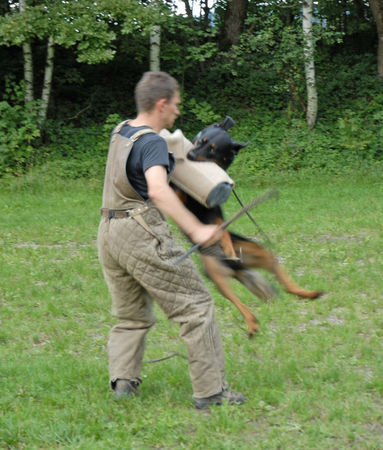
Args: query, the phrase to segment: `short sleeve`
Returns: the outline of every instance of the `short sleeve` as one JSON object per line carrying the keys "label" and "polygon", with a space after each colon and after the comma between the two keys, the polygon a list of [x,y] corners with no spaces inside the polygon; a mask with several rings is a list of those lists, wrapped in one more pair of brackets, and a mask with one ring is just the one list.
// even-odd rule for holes
{"label": "short sleeve", "polygon": [[144,172],[151,167],[158,165],[165,166],[168,170],[169,166],[169,157],[167,145],[165,140],[161,137],[157,135],[152,135],[151,139],[147,139],[141,150],[141,158],[142,168],[143,172]]}

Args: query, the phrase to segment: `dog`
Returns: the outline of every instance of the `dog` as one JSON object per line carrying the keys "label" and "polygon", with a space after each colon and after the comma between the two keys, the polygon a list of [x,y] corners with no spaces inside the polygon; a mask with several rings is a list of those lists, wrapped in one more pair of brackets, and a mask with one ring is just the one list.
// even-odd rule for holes
{"label": "dog", "polygon": [[[220,292],[237,307],[245,319],[250,337],[259,331],[259,324],[257,319],[246,305],[242,303],[229,283],[230,278],[237,279],[252,293],[262,299],[270,299],[276,295],[276,291],[263,276],[254,269],[262,269],[273,274],[287,292],[303,298],[314,299],[322,295],[322,290],[308,290],[301,287],[292,280],[285,269],[281,266],[274,255],[259,244],[243,236],[224,230],[220,244],[199,251],[206,275],[214,282]],[[232,140],[227,131],[235,122],[228,116],[223,121],[209,126],[196,135],[193,140],[194,148],[188,152],[187,157],[193,161],[213,161],[226,171],[233,161],[238,152],[247,145]],[[187,208],[197,216],[202,223],[220,225],[225,221],[221,206],[207,208],[179,189],[173,186],[177,194]]]}

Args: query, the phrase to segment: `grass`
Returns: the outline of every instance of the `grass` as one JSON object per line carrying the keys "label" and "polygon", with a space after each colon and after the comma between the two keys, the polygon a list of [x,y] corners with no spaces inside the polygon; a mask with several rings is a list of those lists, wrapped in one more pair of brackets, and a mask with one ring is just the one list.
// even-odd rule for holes
{"label": "grass", "polygon": [[[102,184],[96,180],[59,181],[36,174],[13,181],[2,180],[0,195],[1,210],[0,341],[0,448],[31,449],[75,448],[82,449],[179,449],[378,449],[383,448],[383,358],[382,347],[383,329],[382,232],[383,176],[359,174],[332,178],[328,176],[272,177],[258,185],[238,182],[237,191],[245,203],[271,186],[279,188],[281,198],[263,204],[253,210],[254,217],[271,239],[274,249],[295,280],[305,287],[324,290],[328,293],[318,301],[300,300],[280,290],[280,298],[264,304],[239,285],[235,286],[243,301],[252,307],[261,322],[261,333],[255,339],[247,340],[245,324],[237,310],[217,292],[211,282],[206,282],[214,297],[226,355],[227,375],[232,388],[247,394],[248,402],[240,407],[222,406],[203,412],[193,409],[187,362],[179,357],[155,364],[144,363],[142,396],[123,402],[115,402],[108,387],[106,340],[113,321],[110,315],[110,300],[97,258],[96,239]],[[157,307],[157,324],[149,334],[145,360],[155,359],[173,352],[185,353],[176,324],[169,323]],[[231,229],[249,235],[257,235],[257,229],[243,216]],[[228,217],[240,208],[232,198],[224,208]],[[183,240],[179,232],[174,230],[178,240]]]}

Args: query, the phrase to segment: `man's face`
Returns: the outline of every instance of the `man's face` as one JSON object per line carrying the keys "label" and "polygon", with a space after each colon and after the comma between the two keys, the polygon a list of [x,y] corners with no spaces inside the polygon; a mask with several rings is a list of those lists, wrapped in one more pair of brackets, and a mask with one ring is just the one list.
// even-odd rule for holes
{"label": "man's face", "polygon": [[179,108],[179,106],[181,102],[180,93],[176,92],[171,99],[164,104],[163,114],[164,124],[164,128],[172,128],[176,119],[180,113]]}

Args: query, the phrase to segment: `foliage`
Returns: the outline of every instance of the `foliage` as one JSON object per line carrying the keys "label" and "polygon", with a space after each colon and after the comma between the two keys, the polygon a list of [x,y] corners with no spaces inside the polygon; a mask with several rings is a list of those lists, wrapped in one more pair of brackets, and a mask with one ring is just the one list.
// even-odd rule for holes
{"label": "foliage", "polygon": [[122,32],[126,34],[141,31],[144,27],[149,28],[160,15],[155,7],[145,7],[132,0],[122,0],[111,3],[105,0],[94,2],[90,0],[75,0],[68,2],[54,0],[49,2],[43,1],[36,1],[28,3],[25,12],[19,12],[15,6],[11,11],[0,18],[0,42],[4,45],[20,45],[24,42],[30,42],[34,39],[43,40],[49,36],[53,37],[55,44],[66,48],[73,47],[78,61],[92,64],[109,61],[114,58],[115,50],[112,43],[116,38],[116,34],[110,25],[120,22]]}
{"label": "foliage", "polygon": [[362,55],[337,55],[330,58],[331,55],[326,52],[322,54],[318,61],[319,68],[317,72],[318,84],[318,90],[320,93],[320,116],[328,120],[332,121],[345,110],[354,110],[356,114],[363,116],[381,108],[383,92],[383,83],[379,83],[376,78],[375,57],[372,53],[366,53]]}
{"label": "foliage", "polygon": [[5,173],[14,173],[19,175],[27,168],[31,167],[39,158],[38,152],[36,147],[40,133],[38,126],[38,118],[39,102],[31,102],[25,105],[23,101],[23,84],[18,85],[11,82],[8,78],[3,99],[0,103],[0,176]]}
{"label": "foliage", "polygon": [[340,117],[336,123],[331,126],[321,121],[313,131],[308,130],[304,119],[295,119],[289,122],[286,117],[271,116],[255,122],[250,119],[242,119],[233,132],[234,138],[243,142],[250,141],[249,145],[239,153],[230,171],[233,178],[238,179],[256,180],[268,173],[298,172],[317,171],[335,174],[350,172],[360,167],[371,168],[371,170],[381,170],[383,161],[382,142],[383,127],[377,122],[372,126],[367,126],[365,121],[355,115]]}
{"label": "foliage", "polygon": [[[319,103],[318,127],[311,133],[305,129],[305,85],[301,36],[301,12],[297,2],[250,2],[243,33],[238,44],[224,52],[220,50],[219,40],[224,24],[227,1],[217,2],[207,19],[176,16],[171,11],[171,2],[99,1],[94,4],[88,0],[43,2],[39,0],[31,2],[22,17],[15,8],[0,18],[1,41],[11,47],[1,49],[2,58],[11,62],[10,67],[0,69],[5,76],[8,72],[18,79],[22,72],[21,52],[15,47],[28,38],[32,42],[37,73],[41,75],[45,54],[44,39],[53,32],[57,46],[52,100],[49,106],[49,120],[42,131],[41,140],[17,124],[25,119],[14,119],[9,125],[6,118],[1,122],[18,131],[6,136],[8,152],[20,160],[18,172],[32,163],[48,162],[51,169],[66,177],[97,176],[105,157],[108,143],[102,128],[109,115],[115,113],[124,118],[132,117],[135,113],[133,89],[142,72],[148,69],[148,33],[153,23],[161,23],[161,66],[180,81],[183,96],[182,115],[177,124],[190,138],[209,124],[231,115],[238,124],[231,132],[243,141],[251,140],[249,146],[240,153],[239,164],[246,161],[250,177],[272,171],[295,171],[321,168],[335,172],[382,160],[382,143],[381,111],[383,107],[383,84],[376,81],[376,31],[367,2],[333,1],[318,3],[315,9],[316,68]],[[3,100],[15,109],[16,105],[3,96]],[[20,118],[25,113],[17,107]],[[0,175],[7,169],[2,164]],[[95,65],[81,64],[79,60]]]}
{"label": "foliage", "polygon": [[[248,341],[243,320],[237,310],[204,278],[214,298],[224,348],[227,377],[232,388],[248,395],[246,405],[215,407],[205,413],[193,409],[187,362],[179,356],[157,364],[143,364],[142,395],[122,402],[114,401],[108,385],[106,345],[109,331],[114,322],[110,314],[110,297],[103,279],[95,245],[103,183],[89,180],[58,180],[37,169],[34,173],[22,178],[0,181],[0,201],[6,212],[0,219],[1,308],[0,349],[1,368],[0,387],[0,448],[18,448],[145,449],[149,448],[220,449],[379,449],[383,447],[381,416],[383,365],[381,346],[383,334],[382,295],[382,259],[379,252],[383,245],[381,232],[383,192],[382,173],[366,176],[365,171],[346,176],[312,175],[268,178],[262,190],[257,182],[239,179],[237,189],[243,201],[248,202],[272,183],[280,189],[280,200],[263,203],[253,213],[272,240],[274,248],[294,278],[307,287],[324,289],[328,294],[316,301],[300,300],[283,292],[273,302],[263,303],[238,285],[234,287],[242,299],[260,319],[261,333],[254,339]],[[185,355],[177,327],[156,307],[157,325],[149,332],[144,360],[156,359],[175,351]],[[231,228],[252,237],[257,231],[245,216]],[[232,199],[224,206],[228,218],[238,210],[238,204]]]}
{"label": "foliage", "polygon": [[86,128],[77,128],[69,125],[61,126],[53,122],[46,123],[45,138],[49,143],[45,147],[47,158],[44,165],[46,171],[58,178],[73,179],[85,177],[93,179],[97,179],[103,176],[109,144],[110,135],[113,129],[122,119],[116,113],[108,117],[103,127],[97,126],[90,126]]}
{"label": "foliage", "polygon": [[54,1],[50,2],[36,2],[33,6],[28,6],[25,12],[19,12],[14,8],[12,12],[0,18],[0,39],[3,44],[10,45],[20,45],[24,42],[28,42],[36,38],[40,40],[53,35],[55,44],[67,47],[76,46],[78,61],[92,63],[110,60],[115,52],[109,46],[115,35],[108,28],[104,16],[103,10],[99,8],[101,2],[90,2],[86,0],[76,0],[71,2]]}
{"label": "foliage", "polygon": [[[215,113],[214,109],[212,105],[205,101],[198,101],[194,98],[188,98],[185,93],[183,100],[183,105],[182,110],[187,112],[187,114],[195,127],[197,122],[200,127],[204,127],[208,124],[216,122],[220,120],[220,114]],[[183,127],[186,132],[188,131],[187,127]]]}

